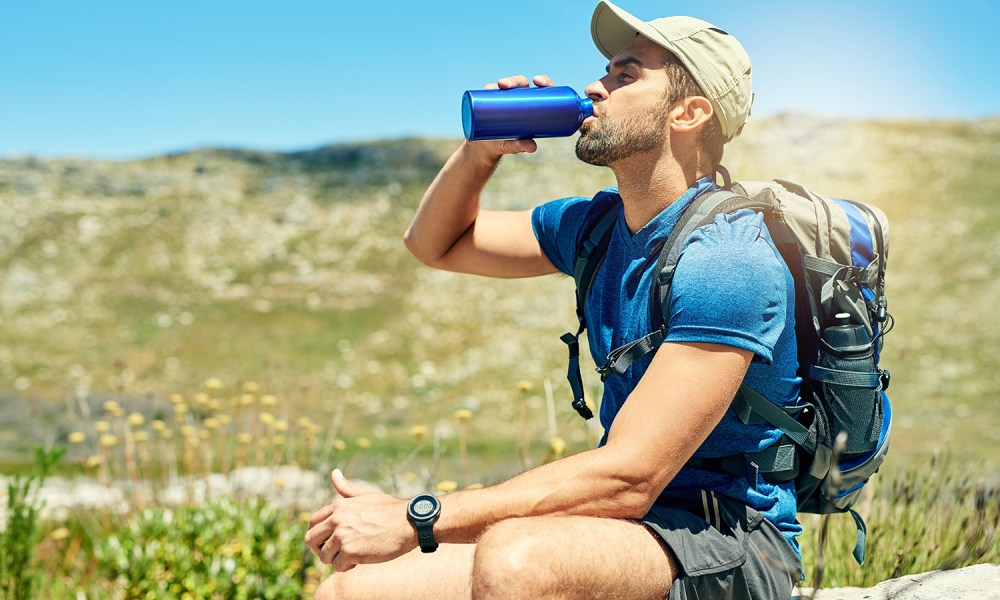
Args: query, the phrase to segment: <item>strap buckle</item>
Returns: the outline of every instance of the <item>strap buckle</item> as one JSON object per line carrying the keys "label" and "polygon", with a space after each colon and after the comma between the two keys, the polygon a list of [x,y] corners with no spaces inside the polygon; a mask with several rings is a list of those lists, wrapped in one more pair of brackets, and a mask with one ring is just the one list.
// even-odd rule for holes
{"label": "strap buckle", "polygon": [[559,338],[568,346],[569,359],[567,373],[567,379],[572,391],[573,399],[571,406],[582,417],[587,420],[593,418],[593,413],[589,406],[585,402],[582,379],[579,367],[579,336],[584,328],[582,324],[576,335],[568,332]]}

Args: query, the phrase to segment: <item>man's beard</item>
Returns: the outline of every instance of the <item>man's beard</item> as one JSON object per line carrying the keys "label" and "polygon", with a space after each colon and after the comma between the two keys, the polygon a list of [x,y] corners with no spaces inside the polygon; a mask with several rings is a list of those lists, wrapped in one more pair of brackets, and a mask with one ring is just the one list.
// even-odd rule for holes
{"label": "man's beard", "polygon": [[660,147],[664,139],[666,128],[665,110],[663,114],[634,117],[625,120],[605,121],[602,117],[598,117],[597,125],[590,128],[579,137],[576,144],[576,155],[582,161],[597,166],[605,166],[637,154],[651,151]]}

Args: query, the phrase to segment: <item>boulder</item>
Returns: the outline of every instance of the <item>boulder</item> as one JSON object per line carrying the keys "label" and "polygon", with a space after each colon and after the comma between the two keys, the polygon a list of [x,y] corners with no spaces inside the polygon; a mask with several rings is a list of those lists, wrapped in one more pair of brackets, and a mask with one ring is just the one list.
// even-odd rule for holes
{"label": "boulder", "polygon": [[958,569],[933,571],[887,580],[869,588],[856,588],[852,587],[821,589],[813,597],[811,588],[796,589],[791,600],[886,600],[934,600],[951,599],[1000,600],[1000,564],[979,564]]}

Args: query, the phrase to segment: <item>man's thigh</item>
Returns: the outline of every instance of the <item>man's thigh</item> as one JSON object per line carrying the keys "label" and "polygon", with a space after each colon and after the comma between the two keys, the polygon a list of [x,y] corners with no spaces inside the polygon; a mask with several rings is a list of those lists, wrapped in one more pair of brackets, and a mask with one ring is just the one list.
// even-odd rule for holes
{"label": "man's thigh", "polygon": [[439,600],[445,598],[461,599],[470,597],[470,582],[475,546],[470,544],[441,544],[436,552],[426,554],[416,549],[391,561],[383,563],[360,565],[346,572],[333,574],[322,583],[315,596],[316,600],[349,599],[360,599]]}
{"label": "man's thigh", "polygon": [[643,525],[632,521],[578,516],[561,517],[534,517],[504,521],[491,528],[479,539],[474,560],[472,582],[473,598],[487,598],[660,599],[666,597],[678,568],[671,551]]}
{"label": "man's thigh", "polygon": [[327,579],[316,593],[317,600],[356,598],[396,598],[416,600],[426,598],[589,598],[616,599],[665,598],[678,567],[662,542],[642,525],[631,521],[586,517],[533,517],[502,521],[486,531],[475,545],[442,544],[436,553],[423,554],[416,550],[386,563],[359,566],[345,573],[336,574]]}

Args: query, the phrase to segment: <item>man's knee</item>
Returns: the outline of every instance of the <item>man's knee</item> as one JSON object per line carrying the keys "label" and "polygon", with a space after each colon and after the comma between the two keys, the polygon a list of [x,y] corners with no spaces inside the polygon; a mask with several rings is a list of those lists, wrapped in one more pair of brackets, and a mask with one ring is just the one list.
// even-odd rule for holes
{"label": "man's knee", "polygon": [[557,542],[553,537],[551,525],[546,518],[522,518],[503,521],[494,525],[483,534],[477,542],[473,566],[472,579],[473,598],[525,597],[530,588],[532,595],[538,595],[558,584],[559,574],[554,564]]}
{"label": "man's knee", "polygon": [[336,590],[336,580],[337,574],[333,574],[321,582],[315,593],[314,600],[334,600],[338,597]]}

